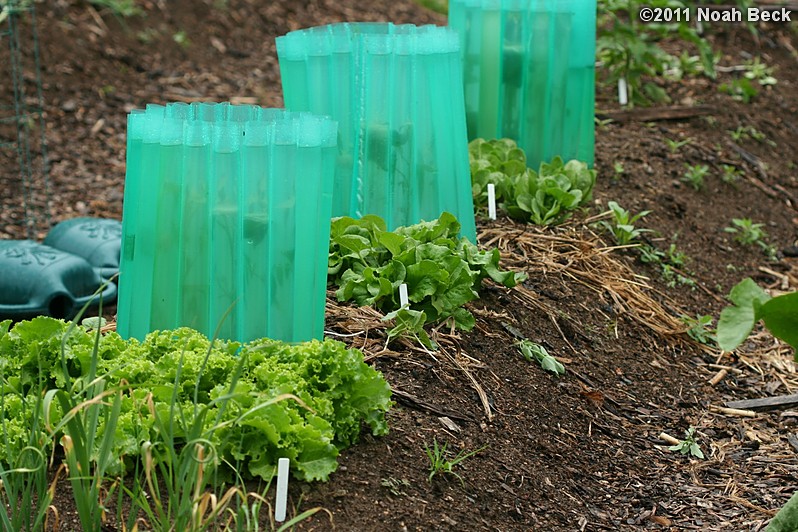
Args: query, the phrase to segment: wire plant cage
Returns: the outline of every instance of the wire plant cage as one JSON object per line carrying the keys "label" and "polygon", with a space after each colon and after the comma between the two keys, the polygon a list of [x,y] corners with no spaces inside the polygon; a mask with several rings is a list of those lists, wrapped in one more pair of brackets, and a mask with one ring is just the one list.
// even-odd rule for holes
{"label": "wire plant cage", "polygon": [[41,239],[49,228],[51,195],[45,133],[39,42],[35,6],[33,0],[0,0],[0,205],[0,238]]}

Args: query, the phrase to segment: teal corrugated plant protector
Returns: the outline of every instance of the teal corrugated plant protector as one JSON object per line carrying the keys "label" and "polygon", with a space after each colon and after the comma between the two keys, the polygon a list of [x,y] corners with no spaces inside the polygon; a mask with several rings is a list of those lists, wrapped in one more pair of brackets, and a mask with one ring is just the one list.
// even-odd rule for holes
{"label": "teal corrugated plant protector", "polygon": [[450,0],[448,25],[457,31],[461,39],[465,101],[469,140],[507,138],[514,139],[526,153],[528,165],[533,168],[560,155],[564,160],[577,159],[593,165],[594,153],[596,14],[596,0]]}
{"label": "teal corrugated plant protector", "polygon": [[323,333],[337,123],[326,117],[251,106],[208,103],[174,104],[131,111],[128,117],[128,143],[119,285],[118,330],[122,336],[142,339],[148,332],[186,326],[212,337],[219,326],[219,338],[242,341],[265,337],[292,342],[322,339]]}
{"label": "teal corrugated plant protector", "polygon": [[474,212],[471,188],[458,35],[451,29],[433,26],[396,25],[389,23],[341,23],[295,31],[276,39],[286,109],[329,115],[339,122],[339,139],[332,215],[359,217],[372,213],[384,218],[389,229],[438,218],[445,211],[453,213],[462,225],[461,234],[476,243]]}

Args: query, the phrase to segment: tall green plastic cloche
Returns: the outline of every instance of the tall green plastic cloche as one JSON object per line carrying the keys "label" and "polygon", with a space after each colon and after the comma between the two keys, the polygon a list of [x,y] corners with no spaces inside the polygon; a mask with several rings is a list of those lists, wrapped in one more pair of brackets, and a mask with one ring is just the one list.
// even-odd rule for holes
{"label": "tall green plastic cloche", "polygon": [[188,326],[212,337],[218,325],[220,338],[243,341],[266,337],[292,342],[322,338],[323,331],[337,124],[331,119],[310,114],[223,103],[172,104],[166,106],[152,105],[128,115],[128,143],[119,285],[118,330],[125,337],[143,338],[150,331]]}
{"label": "tall green plastic cloche", "polygon": [[339,122],[339,139],[332,215],[357,217],[374,213],[385,219],[389,229],[437,218],[445,211],[453,213],[461,223],[463,235],[476,242],[476,235],[469,166],[458,35],[449,28],[432,26],[396,25],[389,23],[341,23],[294,31],[276,39],[286,109],[329,115]]}
{"label": "tall green plastic cloche", "polygon": [[448,24],[459,33],[463,55],[463,76],[469,140],[476,138],[512,138],[526,152],[528,164],[534,168],[556,156],[584,161],[592,166],[594,159],[595,53],[596,43],[596,0],[450,0]]}

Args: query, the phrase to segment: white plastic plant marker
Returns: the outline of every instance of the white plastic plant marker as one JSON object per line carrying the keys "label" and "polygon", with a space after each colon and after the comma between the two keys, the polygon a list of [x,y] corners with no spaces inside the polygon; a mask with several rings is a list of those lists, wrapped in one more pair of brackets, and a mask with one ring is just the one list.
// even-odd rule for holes
{"label": "white plastic plant marker", "polygon": [[495,190],[495,186],[492,182],[487,185],[488,201],[489,219],[496,220],[496,209]]}
{"label": "white plastic plant marker", "polygon": [[618,96],[620,105],[627,105],[628,101],[628,97],[627,82],[625,78],[620,78],[618,81]]}
{"label": "white plastic plant marker", "polygon": [[408,291],[407,285],[403,282],[399,287],[400,308],[404,308],[409,306]]}
{"label": "white plastic plant marker", "polygon": [[290,462],[288,458],[278,458],[278,465],[275,510],[275,522],[283,522],[286,517],[287,494],[289,467]]}

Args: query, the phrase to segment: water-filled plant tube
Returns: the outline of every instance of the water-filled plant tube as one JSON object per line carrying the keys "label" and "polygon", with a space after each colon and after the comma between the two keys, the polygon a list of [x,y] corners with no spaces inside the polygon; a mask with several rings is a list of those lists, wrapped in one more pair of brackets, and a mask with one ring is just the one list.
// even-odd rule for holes
{"label": "water-filled plant tube", "polygon": [[340,23],[295,31],[277,38],[276,43],[286,108],[295,111],[307,111],[331,116],[340,123],[333,205],[333,215],[359,217],[373,213],[385,219],[389,229],[438,218],[444,210],[453,213],[462,225],[461,234],[475,242],[475,226],[468,156],[458,35],[449,28],[433,26],[397,25],[389,23]]}
{"label": "water-filled plant tube", "polygon": [[533,168],[559,155],[565,160],[578,159],[592,166],[594,159],[595,50],[596,42],[596,0],[450,0],[448,25],[459,33],[463,55],[463,76],[469,141],[478,138],[512,138],[526,152],[528,164]]}
{"label": "water-filled plant tube", "polygon": [[118,330],[122,336],[142,339],[149,331],[187,326],[212,337],[218,325],[220,338],[243,341],[264,337],[293,342],[322,338],[323,330],[337,126],[335,120],[310,114],[224,103],[149,105],[128,115],[127,168],[124,193],[122,249],[119,283]]}

